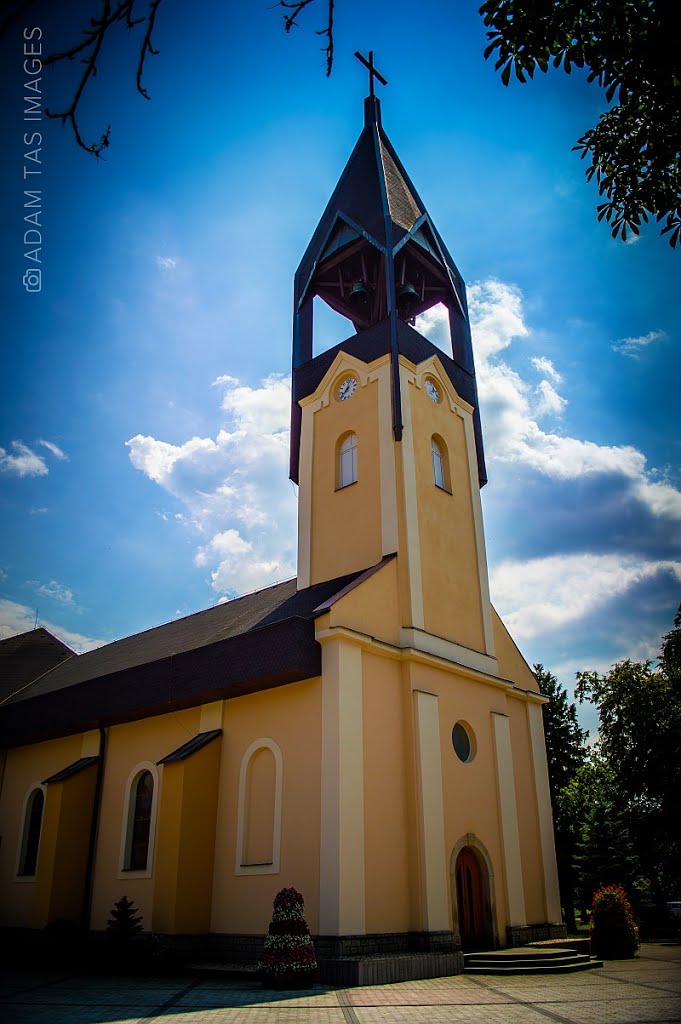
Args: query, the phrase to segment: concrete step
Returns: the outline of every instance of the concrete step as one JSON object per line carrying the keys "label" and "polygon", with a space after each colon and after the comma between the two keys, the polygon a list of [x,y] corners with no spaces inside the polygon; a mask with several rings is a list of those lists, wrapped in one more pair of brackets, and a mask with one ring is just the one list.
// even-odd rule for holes
{"label": "concrete step", "polygon": [[473,963],[478,960],[492,960],[500,962],[512,962],[520,960],[543,962],[569,957],[586,955],[583,953],[579,953],[566,947],[534,948],[526,946],[523,947],[486,951],[477,951],[463,954],[466,963]]}
{"label": "concrete step", "polygon": [[603,967],[603,961],[590,960],[585,962],[562,964],[558,964],[554,962],[540,963],[535,962],[526,966],[513,964],[489,966],[473,966],[464,968],[464,973],[471,974],[500,975],[537,975],[570,973],[589,970]]}
{"label": "concrete step", "polygon": [[535,974],[564,973],[587,970],[597,967],[602,967],[602,961],[593,960],[586,954],[563,948],[539,948],[522,947],[516,949],[470,953],[464,954],[464,973],[470,973],[506,975],[511,974]]}

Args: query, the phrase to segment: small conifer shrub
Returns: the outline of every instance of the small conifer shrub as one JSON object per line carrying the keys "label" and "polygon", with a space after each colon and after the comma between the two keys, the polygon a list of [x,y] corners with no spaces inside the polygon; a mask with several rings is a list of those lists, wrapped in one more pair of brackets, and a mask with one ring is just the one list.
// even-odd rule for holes
{"label": "small conifer shrub", "polygon": [[110,940],[119,948],[128,947],[132,940],[143,931],[142,918],[133,902],[124,896],[113,905],[107,926],[107,934]]}
{"label": "small conifer shrub", "polygon": [[262,958],[258,966],[263,986],[278,988],[297,988],[311,986],[317,975],[317,962],[316,955],[304,914],[304,897],[293,887],[281,889],[273,901],[273,915],[265,941]]}
{"label": "small conifer shrub", "polygon": [[623,888],[618,885],[602,886],[594,893],[592,905],[591,936],[593,951],[599,958],[620,959],[633,957],[640,945],[638,929],[634,919],[631,907]]}

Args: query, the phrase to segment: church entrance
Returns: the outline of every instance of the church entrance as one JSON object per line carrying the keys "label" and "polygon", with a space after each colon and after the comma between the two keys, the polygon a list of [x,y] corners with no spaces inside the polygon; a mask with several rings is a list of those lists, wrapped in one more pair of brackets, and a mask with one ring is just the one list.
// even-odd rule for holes
{"label": "church entrance", "polygon": [[466,951],[489,948],[492,939],[489,918],[489,886],[485,867],[476,850],[470,846],[464,846],[458,854],[455,867],[455,881],[459,931],[463,949]]}

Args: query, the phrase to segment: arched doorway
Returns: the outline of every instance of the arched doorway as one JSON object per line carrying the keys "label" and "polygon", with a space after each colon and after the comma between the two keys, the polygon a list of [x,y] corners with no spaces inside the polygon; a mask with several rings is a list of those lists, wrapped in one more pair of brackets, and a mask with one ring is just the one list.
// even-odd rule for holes
{"label": "arched doorway", "polygon": [[494,947],[489,871],[485,860],[473,845],[464,845],[458,852],[453,866],[452,879],[455,904],[455,923],[457,923],[463,950],[471,950]]}

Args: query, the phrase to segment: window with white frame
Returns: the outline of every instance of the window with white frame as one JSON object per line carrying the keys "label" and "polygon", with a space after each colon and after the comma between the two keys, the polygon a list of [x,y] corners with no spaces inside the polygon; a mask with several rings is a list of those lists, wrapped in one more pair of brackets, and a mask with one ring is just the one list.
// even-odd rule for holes
{"label": "window with white frame", "polygon": [[445,451],[443,443],[434,436],[431,440],[433,470],[434,482],[436,486],[444,490],[448,490],[446,476]]}
{"label": "window with white frame", "polygon": [[339,446],[338,453],[338,488],[341,489],[357,481],[358,477],[357,470],[357,436],[353,433],[349,433],[342,440]]}
{"label": "window with white frame", "polygon": [[150,865],[150,851],[154,819],[156,782],[150,769],[144,768],[136,773],[129,788],[126,836],[122,869],[126,871],[146,871]]}
{"label": "window with white frame", "polygon": [[40,838],[44,811],[44,790],[37,785],[30,793],[26,801],[17,871],[17,876],[32,877],[36,876]]}

